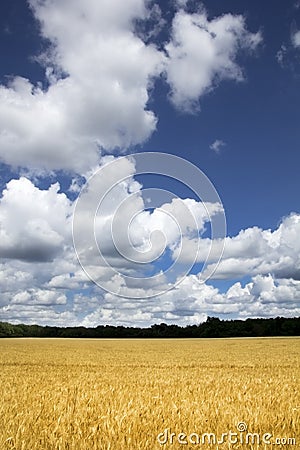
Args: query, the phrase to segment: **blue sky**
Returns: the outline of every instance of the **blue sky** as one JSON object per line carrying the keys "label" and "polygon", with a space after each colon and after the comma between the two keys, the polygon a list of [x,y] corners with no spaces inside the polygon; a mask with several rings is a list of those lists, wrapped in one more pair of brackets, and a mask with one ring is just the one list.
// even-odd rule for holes
{"label": "blue sky", "polygon": [[[127,0],[122,3],[90,0],[73,4],[70,0],[38,1],[11,0],[0,5],[0,190],[0,286],[1,290],[0,321],[66,325],[126,324],[144,326],[160,322],[185,324],[202,322],[209,314],[225,318],[237,318],[299,315],[300,285],[299,235],[300,229],[299,184],[300,8],[300,2],[219,1],[201,2],[177,0],[161,1]],[[155,285],[148,280],[138,285],[125,277],[139,272],[141,266],[127,262],[117,254],[108,224],[117,211],[118,201],[130,202],[132,191],[136,193],[129,210],[141,215],[133,224],[131,249],[124,246],[124,252],[148,252],[149,234],[157,230],[166,236],[167,248],[162,258],[155,260],[160,244],[159,237],[152,242],[153,260],[149,271],[164,272],[178,254],[179,236],[168,220],[172,215],[183,228],[183,262],[188,265],[196,244],[186,212],[196,217],[201,252],[207,251],[208,242],[204,230],[209,222],[199,200],[184,187],[157,176],[139,176],[129,158],[137,152],[169,153],[190,161],[207,175],[221,198],[227,222],[225,249],[220,266],[211,255],[207,264],[217,270],[204,284],[199,281],[203,260],[197,255],[198,262],[172,290],[168,277],[157,280]],[[72,221],[76,200],[84,183],[100,166],[102,170],[95,182],[100,193],[106,179],[113,181],[117,171],[128,183],[110,191],[103,215],[99,209],[95,232],[105,249],[104,254],[112,272],[85,247],[87,203],[94,202],[91,185],[87,184],[85,202],[78,219],[83,270],[76,257],[72,241]],[[154,210],[141,214],[142,189],[154,186],[175,191],[184,201],[168,203],[163,209],[169,218]],[[129,217],[126,210],[116,218],[121,228]],[[212,203],[208,208],[213,218],[221,212]],[[102,168],[108,162],[113,162],[111,171]],[[118,165],[119,157],[130,157]],[[116,239],[125,239],[121,230]]]}

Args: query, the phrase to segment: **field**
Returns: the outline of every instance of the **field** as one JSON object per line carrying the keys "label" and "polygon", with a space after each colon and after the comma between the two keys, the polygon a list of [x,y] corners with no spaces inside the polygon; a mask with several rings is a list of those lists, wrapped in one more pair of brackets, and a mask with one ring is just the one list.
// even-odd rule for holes
{"label": "field", "polygon": [[0,339],[0,450],[145,450],[168,449],[249,449],[300,448],[300,339],[279,338],[264,339],[177,340],[97,340],[45,339]]}

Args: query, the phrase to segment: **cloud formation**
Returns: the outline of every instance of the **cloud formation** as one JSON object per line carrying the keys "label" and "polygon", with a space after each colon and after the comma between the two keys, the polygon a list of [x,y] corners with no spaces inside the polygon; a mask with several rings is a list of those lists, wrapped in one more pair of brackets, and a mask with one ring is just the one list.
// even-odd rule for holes
{"label": "cloud formation", "polygon": [[125,2],[88,0],[84,2],[71,2],[67,0],[44,1],[31,0],[30,4],[36,18],[40,24],[42,36],[50,42],[51,46],[46,53],[39,58],[40,63],[44,65],[48,84],[46,89],[39,85],[35,86],[29,80],[17,76],[11,79],[8,86],[0,86],[0,159],[13,166],[29,166],[54,170],[59,169],[72,170],[82,173],[98,164],[101,149],[112,150],[118,148],[122,150],[145,141],[155,129],[157,120],[153,112],[146,108],[153,79],[161,73],[164,56],[152,45],[146,45],[134,32],[135,19],[143,19],[148,15],[144,0],[130,0]]}
{"label": "cloud formation", "polygon": [[[125,158],[123,170],[129,177],[128,182],[120,186],[103,205],[104,210],[99,217],[101,221],[100,231],[106,244],[105,255],[118,273],[112,276],[105,266],[100,266],[96,253],[89,252],[87,261],[95,271],[95,276],[107,283],[106,287],[114,292],[121,287],[128,298],[115,296],[100,289],[91,282],[81,269],[75,256],[70,239],[69,220],[73,205],[59,189],[57,183],[44,190],[37,188],[28,180],[23,177],[9,182],[0,203],[2,263],[0,269],[0,283],[1,293],[0,312],[2,320],[17,322],[95,326],[100,323],[135,325],[145,326],[162,321],[184,325],[205,320],[208,314],[226,317],[265,317],[277,315],[292,316],[300,310],[297,302],[300,292],[300,250],[298,241],[300,222],[300,215],[292,214],[284,219],[274,231],[254,227],[242,231],[234,237],[227,237],[223,260],[216,270],[213,278],[233,280],[239,277],[252,276],[251,280],[243,285],[238,281],[224,291],[202,281],[199,274],[190,274],[179,284],[165,294],[150,298],[168,285],[168,277],[161,277],[154,281],[140,280],[126,284],[122,274],[135,273],[136,268],[117,253],[111,240],[110,226],[106,229],[105,222],[111,220],[120,199],[127,200],[134,193],[132,209],[144,207],[141,195],[141,185],[134,180],[134,167],[129,159]],[[192,225],[196,226],[187,215],[187,210],[192,211],[199,230],[204,232],[208,215],[202,204],[190,199],[174,200],[161,206],[164,211],[154,210],[152,214],[141,212],[137,221],[132,223],[131,236],[134,249],[148,250],[150,234],[159,229],[166,237],[170,251],[176,255],[177,227],[173,228],[165,212],[173,215],[181,225],[183,236],[181,258],[189,259],[194,250],[188,245],[195,245]],[[209,251],[210,239],[200,238],[198,261],[202,261]],[[160,243],[154,237],[151,242],[153,255],[158,252]],[[218,205],[209,205],[209,214],[218,214]],[[80,218],[84,240],[86,218],[83,214]],[[214,253],[209,256],[209,263],[214,265]],[[117,227],[122,238],[124,229]],[[139,300],[133,299],[136,295],[141,296]],[[87,201],[87,214],[90,206]],[[89,200],[93,201],[92,193]]]}
{"label": "cloud formation", "polygon": [[109,293],[100,294],[99,290],[86,289],[74,295],[72,302],[67,301],[67,291],[63,289],[39,288],[31,288],[15,290],[9,301],[1,300],[0,313],[3,320],[14,322],[38,323],[43,324],[96,326],[100,324],[139,326],[149,326],[155,323],[163,322],[184,325],[199,323],[205,321],[208,315],[218,316],[224,318],[273,317],[279,316],[292,317],[300,314],[299,302],[300,288],[300,282],[290,279],[283,279],[277,280],[270,275],[257,275],[244,285],[239,282],[234,284],[224,292],[210,285],[200,284],[197,275],[189,275],[182,283],[160,297],[142,299],[138,300],[117,297]]}
{"label": "cloud formation", "polygon": [[[203,203],[190,198],[182,199],[164,189],[143,191],[141,184],[137,183],[134,177],[136,170],[134,158],[114,158],[110,157],[107,164],[93,175],[78,199],[74,213],[73,232],[75,247],[81,264],[88,274],[99,286],[122,296],[140,297],[139,289],[146,286],[150,289],[147,295],[153,295],[170,288],[180,272],[182,274],[188,273],[193,263],[183,264],[181,260],[179,266],[168,255],[176,249],[180,256],[182,238],[202,235],[206,230],[206,225],[216,216],[223,215],[223,207],[218,200]],[[197,252],[193,251],[195,258]],[[167,267],[162,270],[162,265]],[[164,262],[160,261],[164,256]]]}
{"label": "cloud formation", "polygon": [[[27,167],[42,170],[65,170],[84,174],[99,163],[102,152],[123,152],[146,141],[156,129],[158,118],[148,105],[156,78],[164,77],[171,89],[170,97],[174,105],[183,111],[195,109],[201,96],[213,89],[220,81],[228,79],[239,81],[243,79],[242,69],[236,61],[240,50],[253,51],[261,40],[261,34],[247,31],[244,17],[230,14],[209,20],[205,11],[198,14],[190,14],[181,9],[176,14],[173,20],[171,37],[164,49],[158,49],[151,39],[164,20],[158,7],[153,7],[147,0],[129,0],[121,3],[117,0],[87,0],[83,2],[66,0],[30,0],[29,4],[40,27],[41,36],[49,45],[42,55],[36,58],[45,70],[45,80],[36,84],[21,76],[11,76],[7,85],[0,85],[0,160],[14,167]],[[151,29],[148,33],[138,33],[139,23],[151,23]]]}
{"label": "cloud formation", "polygon": [[210,145],[210,149],[214,151],[217,154],[219,154],[221,150],[222,147],[226,146],[226,144],[223,140],[217,139]]}
{"label": "cloud formation", "polygon": [[223,80],[243,81],[244,77],[242,69],[237,62],[237,55],[241,50],[254,51],[263,38],[260,33],[252,33],[247,30],[243,16],[236,16],[228,14],[209,20],[205,11],[198,13],[190,14],[181,9],[175,15],[172,26],[172,38],[166,46],[166,50],[168,55],[167,80],[171,88],[171,100],[177,108],[190,112],[196,111],[200,107],[199,98],[213,89]]}
{"label": "cloud formation", "polygon": [[71,211],[71,204],[64,193],[59,193],[60,187],[58,183],[53,184],[48,190],[41,190],[34,186],[31,181],[23,177],[17,180],[13,179],[8,183],[6,188],[3,192],[0,201],[0,257],[6,259],[15,259],[33,262],[45,262],[53,260],[58,254],[64,251],[65,241],[70,239]]}
{"label": "cloud formation", "polygon": [[[74,205],[61,190],[58,182],[45,189],[23,176],[8,182],[0,199],[0,320],[59,325],[95,325],[108,323],[146,326],[161,321],[183,324],[202,322],[209,314],[235,318],[299,314],[300,276],[299,244],[300,216],[295,213],[285,218],[274,232],[253,227],[227,238],[223,261],[216,267],[221,242],[216,241],[212,252],[210,239],[205,237],[209,215],[217,216],[221,205],[214,203],[203,204],[192,199],[170,198],[149,212],[141,186],[135,179],[135,167],[129,157],[118,172],[107,179],[101,178],[94,192],[85,191],[85,205],[78,217],[78,229],[86,263],[94,277],[114,292],[122,289],[123,297],[119,297],[96,287],[81,269],[72,246],[71,221]],[[49,45],[43,54],[36,58],[45,71],[45,79],[36,84],[16,74],[0,87],[0,161],[16,168],[34,169],[46,172],[60,170],[73,173],[72,193],[78,195],[80,174],[87,178],[90,172],[116,156],[102,157],[105,152],[119,154],[145,142],[157,128],[159,118],[151,101],[156,79],[162,79],[167,85],[171,102],[181,112],[196,112],[200,107],[202,97],[213,90],[224,80],[241,82],[246,78],[238,59],[241,52],[254,53],[262,39],[262,34],[249,32],[244,16],[228,14],[211,19],[203,8],[190,14],[185,0],[174,0],[177,10],[171,20],[171,32],[158,47],[156,39],[166,21],[159,7],[146,0],[85,0],[28,0],[35,18],[39,23],[41,36]],[[162,247],[167,248],[168,255],[159,268],[179,257],[180,264],[191,264],[194,254],[200,266],[208,256],[208,270],[215,269],[214,278],[232,280],[233,285],[224,291],[202,281],[201,276],[196,273],[187,275],[182,283],[163,295],[149,297],[176,283],[163,274],[155,279],[127,279],[126,275],[137,275],[139,262],[151,273],[151,258],[160,257]],[[90,216],[91,208],[99,199],[99,193],[114,181],[124,175],[124,182],[111,190],[95,217],[96,238],[103,251],[102,260],[96,245],[87,245],[86,236],[94,222]],[[300,47],[299,31],[291,36],[294,48]],[[209,147],[217,153],[225,142],[217,140]],[[284,62],[286,48],[282,47],[277,60]],[[247,276],[249,281],[236,283],[235,278]],[[112,274],[103,259],[116,271]],[[126,296],[145,297],[137,301]],[[117,233],[112,239],[112,226]]]}
{"label": "cloud formation", "polygon": [[[181,257],[183,261],[187,262],[193,249],[198,248],[198,255],[197,260],[200,262],[204,260],[205,256],[209,254],[209,264],[207,270],[212,269],[211,265],[216,268],[212,278],[219,279],[233,279],[247,275],[267,274],[271,273],[278,278],[292,278],[296,280],[300,280],[300,250],[298,236],[300,232],[300,214],[293,213],[283,219],[278,228],[273,231],[254,227],[239,231],[238,235],[225,238],[225,247],[221,262],[217,266],[214,262],[214,254],[208,252],[211,244],[210,239],[201,239],[199,244],[197,240],[185,238],[183,244],[183,251]],[[175,248],[174,257],[178,256]]]}
{"label": "cloud formation", "polygon": [[291,39],[292,41],[293,46],[296,48],[300,47],[300,30],[296,30],[292,35]]}

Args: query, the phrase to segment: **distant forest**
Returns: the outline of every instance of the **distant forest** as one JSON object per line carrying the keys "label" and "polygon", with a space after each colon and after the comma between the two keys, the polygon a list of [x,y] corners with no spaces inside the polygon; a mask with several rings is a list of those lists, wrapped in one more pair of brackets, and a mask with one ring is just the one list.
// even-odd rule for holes
{"label": "distant forest", "polygon": [[286,318],[280,317],[263,319],[229,320],[223,320],[213,317],[208,317],[206,322],[196,325],[188,325],[183,327],[176,325],[168,325],[164,323],[152,325],[148,328],[128,327],[122,326],[100,325],[94,328],[78,327],[64,327],[17,324],[12,324],[4,322],[0,322],[0,338],[11,337],[18,337],[73,338],[211,338],[234,337],[256,337],[279,336],[300,336],[300,317],[294,318]]}

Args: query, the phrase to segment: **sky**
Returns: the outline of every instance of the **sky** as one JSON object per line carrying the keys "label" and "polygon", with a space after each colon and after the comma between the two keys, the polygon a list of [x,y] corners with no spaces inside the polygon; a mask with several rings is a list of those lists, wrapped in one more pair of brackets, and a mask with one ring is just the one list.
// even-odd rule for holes
{"label": "sky", "polygon": [[125,325],[146,327],[161,322],[183,326],[203,322],[209,315],[226,319],[245,319],[249,317],[292,317],[300,315],[300,228],[299,179],[300,53],[300,1],[214,0],[203,2],[187,0],[11,0],[0,4],[0,320],[15,323],[67,326]]}

